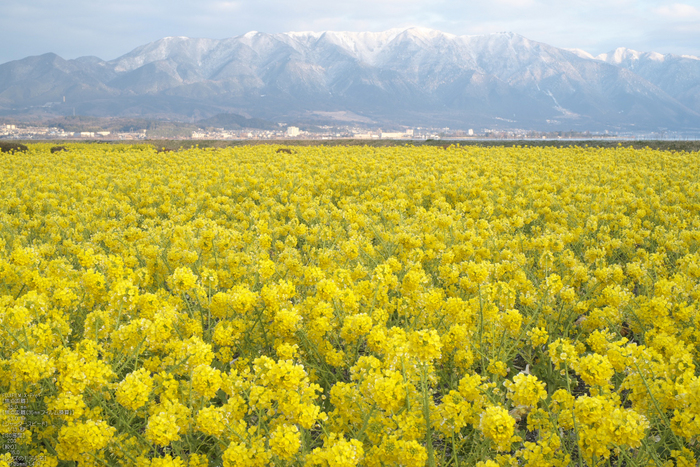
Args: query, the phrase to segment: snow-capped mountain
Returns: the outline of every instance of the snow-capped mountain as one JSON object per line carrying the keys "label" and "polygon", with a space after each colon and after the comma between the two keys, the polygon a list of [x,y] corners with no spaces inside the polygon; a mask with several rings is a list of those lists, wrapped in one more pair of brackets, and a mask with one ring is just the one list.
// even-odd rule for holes
{"label": "snow-capped mountain", "polygon": [[619,48],[609,53],[598,55],[597,59],[625,68],[659,87],[667,93],[690,108],[700,112],[700,58],[694,56],[684,55],[662,54],[654,52],[648,52],[644,53],[624,48]]}
{"label": "snow-capped mountain", "polygon": [[63,114],[74,107],[82,114],[104,115],[205,116],[228,111],[271,119],[306,118],[317,112],[349,111],[379,121],[411,125],[445,124],[449,126],[538,128],[543,129],[663,128],[700,129],[700,62],[697,58],[636,52],[625,48],[595,57],[583,51],[559,49],[509,32],[477,36],[458,36],[420,27],[378,32],[296,32],[273,34],[254,32],[222,40],[169,37],[142,46],[112,61],[104,61],[91,56],[68,61],[51,54],[0,64],[0,113],[43,110]]}

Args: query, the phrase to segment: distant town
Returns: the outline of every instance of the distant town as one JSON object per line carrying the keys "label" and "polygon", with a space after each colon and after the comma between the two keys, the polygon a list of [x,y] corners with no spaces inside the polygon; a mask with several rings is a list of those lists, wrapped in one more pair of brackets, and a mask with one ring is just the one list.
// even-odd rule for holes
{"label": "distant town", "polygon": [[349,139],[372,140],[378,139],[408,140],[513,139],[662,139],[684,139],[679,135],[665,131],[634,134],[600,133],[569,131],[540,132],[529,130],[475,129],[425,128],[421,127],[386,130],[379,128],[333,125],[314,126],[312,130],[306,130],[296,126],[287,126],[280,124],[280,129],[267,129],[245,128],[233,130],[221,128],[194,129],[174,135],[164,135],[158,130],[141,129],[128,131],[105,130],[101,131],[71,131],[55,126],[35,126],[24,123],[0,123],[0,139],[21,140],[136,140],[163,139],[222,140],[277,140],[300,139],[325,140]]}

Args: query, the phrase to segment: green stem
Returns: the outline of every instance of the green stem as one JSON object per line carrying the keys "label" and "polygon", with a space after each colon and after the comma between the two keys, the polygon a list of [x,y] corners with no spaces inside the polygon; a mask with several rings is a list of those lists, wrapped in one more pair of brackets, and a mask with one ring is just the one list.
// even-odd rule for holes
{"label": "green stem", "polygon": [[[578,451],[578,463],[579,467],[581,467],[582,451],[579,442],[577,425],[576,420],[575,409],[573,406],[571,410],[572,414],[573,425],[576,447]],[[567,386],[567,393],[571,394],[570,384],[570,380],[568,372],[568,365],[565,365],[566,380]]]}
{"label": "green stem", "polygon": [[426,365],[423,363],[421,370],[421,378],[423,398],[423,410],[426,426],[426,445],[428,452],[428,466],[435,467],[436,465],[434,454],[434,449],[432,441],[432,430],[430,416],[430,409],[428,385],[426,370]]}

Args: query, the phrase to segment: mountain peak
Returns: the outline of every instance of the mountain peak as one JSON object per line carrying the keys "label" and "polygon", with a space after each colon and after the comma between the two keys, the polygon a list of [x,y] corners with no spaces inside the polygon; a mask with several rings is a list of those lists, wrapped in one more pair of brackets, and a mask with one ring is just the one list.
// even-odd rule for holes
{"label": "mountain peak", "polygon": [[625,61],[634,61],[639,60],[641,53],[635,50],[622,47],[620,47],[606,54],[601,54],[596,57],[598,59],[610,63],[618,65]]}

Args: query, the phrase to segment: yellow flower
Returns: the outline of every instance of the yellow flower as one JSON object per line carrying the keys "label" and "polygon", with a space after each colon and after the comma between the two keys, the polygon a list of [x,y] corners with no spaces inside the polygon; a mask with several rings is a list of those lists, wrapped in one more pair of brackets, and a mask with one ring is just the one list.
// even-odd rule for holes
{"label": "yellow flower", "polygon": [[612,423],[612,442],[619,446],[628,446],[634,449],[639,448],[646,435],[646,431],[649,427],[648,419],[643,415],[636,412],[630,409],[626,409],[616,408],[610,415]]}
{"label": "yellow flower", "polygon": [[439,335],[435,329],[411,332],[408,337],[410,353],[422,363],[428,363],[441,357],[441,352],[442,344]]}
{"label": "yellow flower", "polygon": [[279,337],[287,337],[293,335],[297,328],[301,319],[301,317],[295,308],[289,309],[284,308],[276,312],[273,320],[275,333]]}
{"label": "yellow flower", "polygon": [[209,463],[208,459],[205,455],[197,454],[190,454],[188,461],[188,467],[208,467]]}
{"label": "yellow flower", "polygon": [[508,309],[504,314],[502,318],[502,323],[504,327],[508,332],[511,336],[516,337],[520,330],[522,324],[523,318],[519,311],[514,309]]}
{"label": "yellow flower", "polygon": [[505,362],[501,361],[490,361],[487,370],[489,373],[503,377],[506,377],[509,370]]}
{"label": "yellow flower", "polygon": [[697,463],[696,458],[693,452],[689,449],[683,446],[680,451],[676,450],[672,450],[671,455],[676,461],[676,467],[696,467]]}
{"label": "yellow flower", "polygon": [[296,426],[282,424],[284,425],[279,425],[270,433],[269,443],[272,454],[283,460],[291,460],[301,447],[301,434]]}
{"label": "yellow flower", "polygon": [[[34,467],[57,467],[59,463],[58,458],[54,455],[49,454],[44,448],[38,454],[34,455]],[[0,462],[0,466],[2,465]]]}
{"label": "yellow flower", "polygon": [[275,348],[275,352],[280,360],[293,360],[298,354],[299,346],[296,344],[282,343]]}
{"label": "yellow flower", "polygon": [[315,465],[327,467],[354,467],[359,466],[366,456],[361,442],[355,439],[347,440],[340,434],[336,433],[332,433],[324,440],[323,448],[316,448],[307,457],[307,465],[313,466]]}
{"label": "yellow flower", "polygon": [[11,371],[25,381],[31,383],[36,383],[52,374],[55,370],[52,359],[46,355],[36,354],[31,351],[27,352],[23,349],[19,349],[10,360]]}
{"label": "yellow flower", "polygon": [[196,287],[198,277],[187,267],[178,267],[169,279],[170,288],[176,293],[186,292]]}
{"label": "yellow flower", "polygon": [[165,411],[161,411],[149,417],[148,422],[146,426],[145,437],[152,442],[161,446],[166,446],[173,442],[180,439],[180,427],[177,422],[177,416],[173,413],[169,413]]}
{"label": "yellow flower", "polygon": [[218,275],[216,271],[208,268],[204,268],[201,273],[201,277],[202,285],[209,288],[214,289],[218,286],[219,281],[218,279]]}
{"label": "yellow flower", "polygon": [[368,334],[372,329],[372,318],[364,312],[360,314],[352,315],[346,318],[340,333],[341,338],[345,340],[349,343],[354,343],[361,336]]}
{"label": "yellow flower", "polygon": [[275,263],[269,259],[264,259],[258,262],[258,272],[262,280],[267,280],[275,274],[276,270]]}
{"label": "yellow flower", "polygon": [[185,467],[185,464],[179,456],[174,458],[169,454],[164,457],[160,458],[154,458],[151,460],[150,467]]}
{"label": "yellow flower", "polygon": [[604,386],[608,384],[615,372],[614,368],[607,357],[597,354],[591,354],[580,358],[574,366],[575,371],[580,375],[584,382],[592,386]]}
{"label": "yellow flower", "polygon": [[553,363],[559,368],[561,368],[565,364],[570,367],[576,360],[578,356],[578,353],[575,346],[567,339],[562,339],[560,338],[549,344],[548,349],[548,353]]}
{"label": "yellow flower", "polygon": [[515,425],[515,419],[513,419],[505,408],[497,406],[490,406],[481,414],[479,427],[485,437],[493,441],[498,451],[506,451],[510,449],[511,443],[515,441],[514,433]]}
{"label": "yellow flower", "polygon": [[95,454],[99,451],[105,448],[116,432],[115,428],[110,426],[104,421],[97,422],[92,420],[77,422],[70,422],[66,425],[62,426],[59,432],[56,450],[59,459],[70,461],[79,461],[84,453],[90,453]]}
{"label": "yellow flower", "polygon": [[221,388],[222,380],[221,371],[205,364],[194,367],[192,374],[192,385],[195,391],[206,398],[210,399],[216,395],[217,391]]}
{"label": "yellow flower", "polygon": [[546,384],[538,380],[537,376],[521,373],[514,377],[512,382],[508,381],[504,383],[509,392],[509,395],[515,404],[525,406],[536,406],[540,400],[546,399],[547,393],[545,389]]}
{"label": "yellow flower", "polygon": [[540,327],[535,327],[530,330],[527,334],[530,339],[531,347],[536,348],[546,344],[549,338],[548,332],[544,329]]}
{"label": "yellow flower", "polygon": [[116,395],[116,400],[125,407],[131,410],[136,410],[147,403],[151,392],[153,388],[153,382],[149,371],[143,368],[127,375],[123,381],[118,384]]}
{"label": "yellow flower", "polygon": [[421,467],[425,466],[428,459],[427,449],[415,440],[401,440],[397,442],[398,453],[397,458],[399,465],[410,467]]}
{"label": "yellow flower", "polygon": [[404,406],[407,393],[406,386],[400,373],[396,371],[386,370],[383,375],[377,373],[373,375],[368,375],[367,382],[367,387],[373,401],[384,410],[391,412],[395,412]]}
{"label": "yellow flower", "polygon": [[225,451],[222,458],[224,467],[261,467],[269,465],[270,455],[259,442],[250,447],[238,442],[231,442]]}
{"label": "yellow flower", "polygon": [[225,428],[223,411],[219,408],[210,406],[200,410],[197,416],[197,428],[202,432],[210,436],[220,436],[223,432]]}
{"label": "yellow flower", "polygon": [[84,415],[87,408],[82,394],[73,394],[70,392],[62,392],[54,398],[46,398],[47,409],[60,414],[59,417],[67,421],[73,421],[78,419]]}

